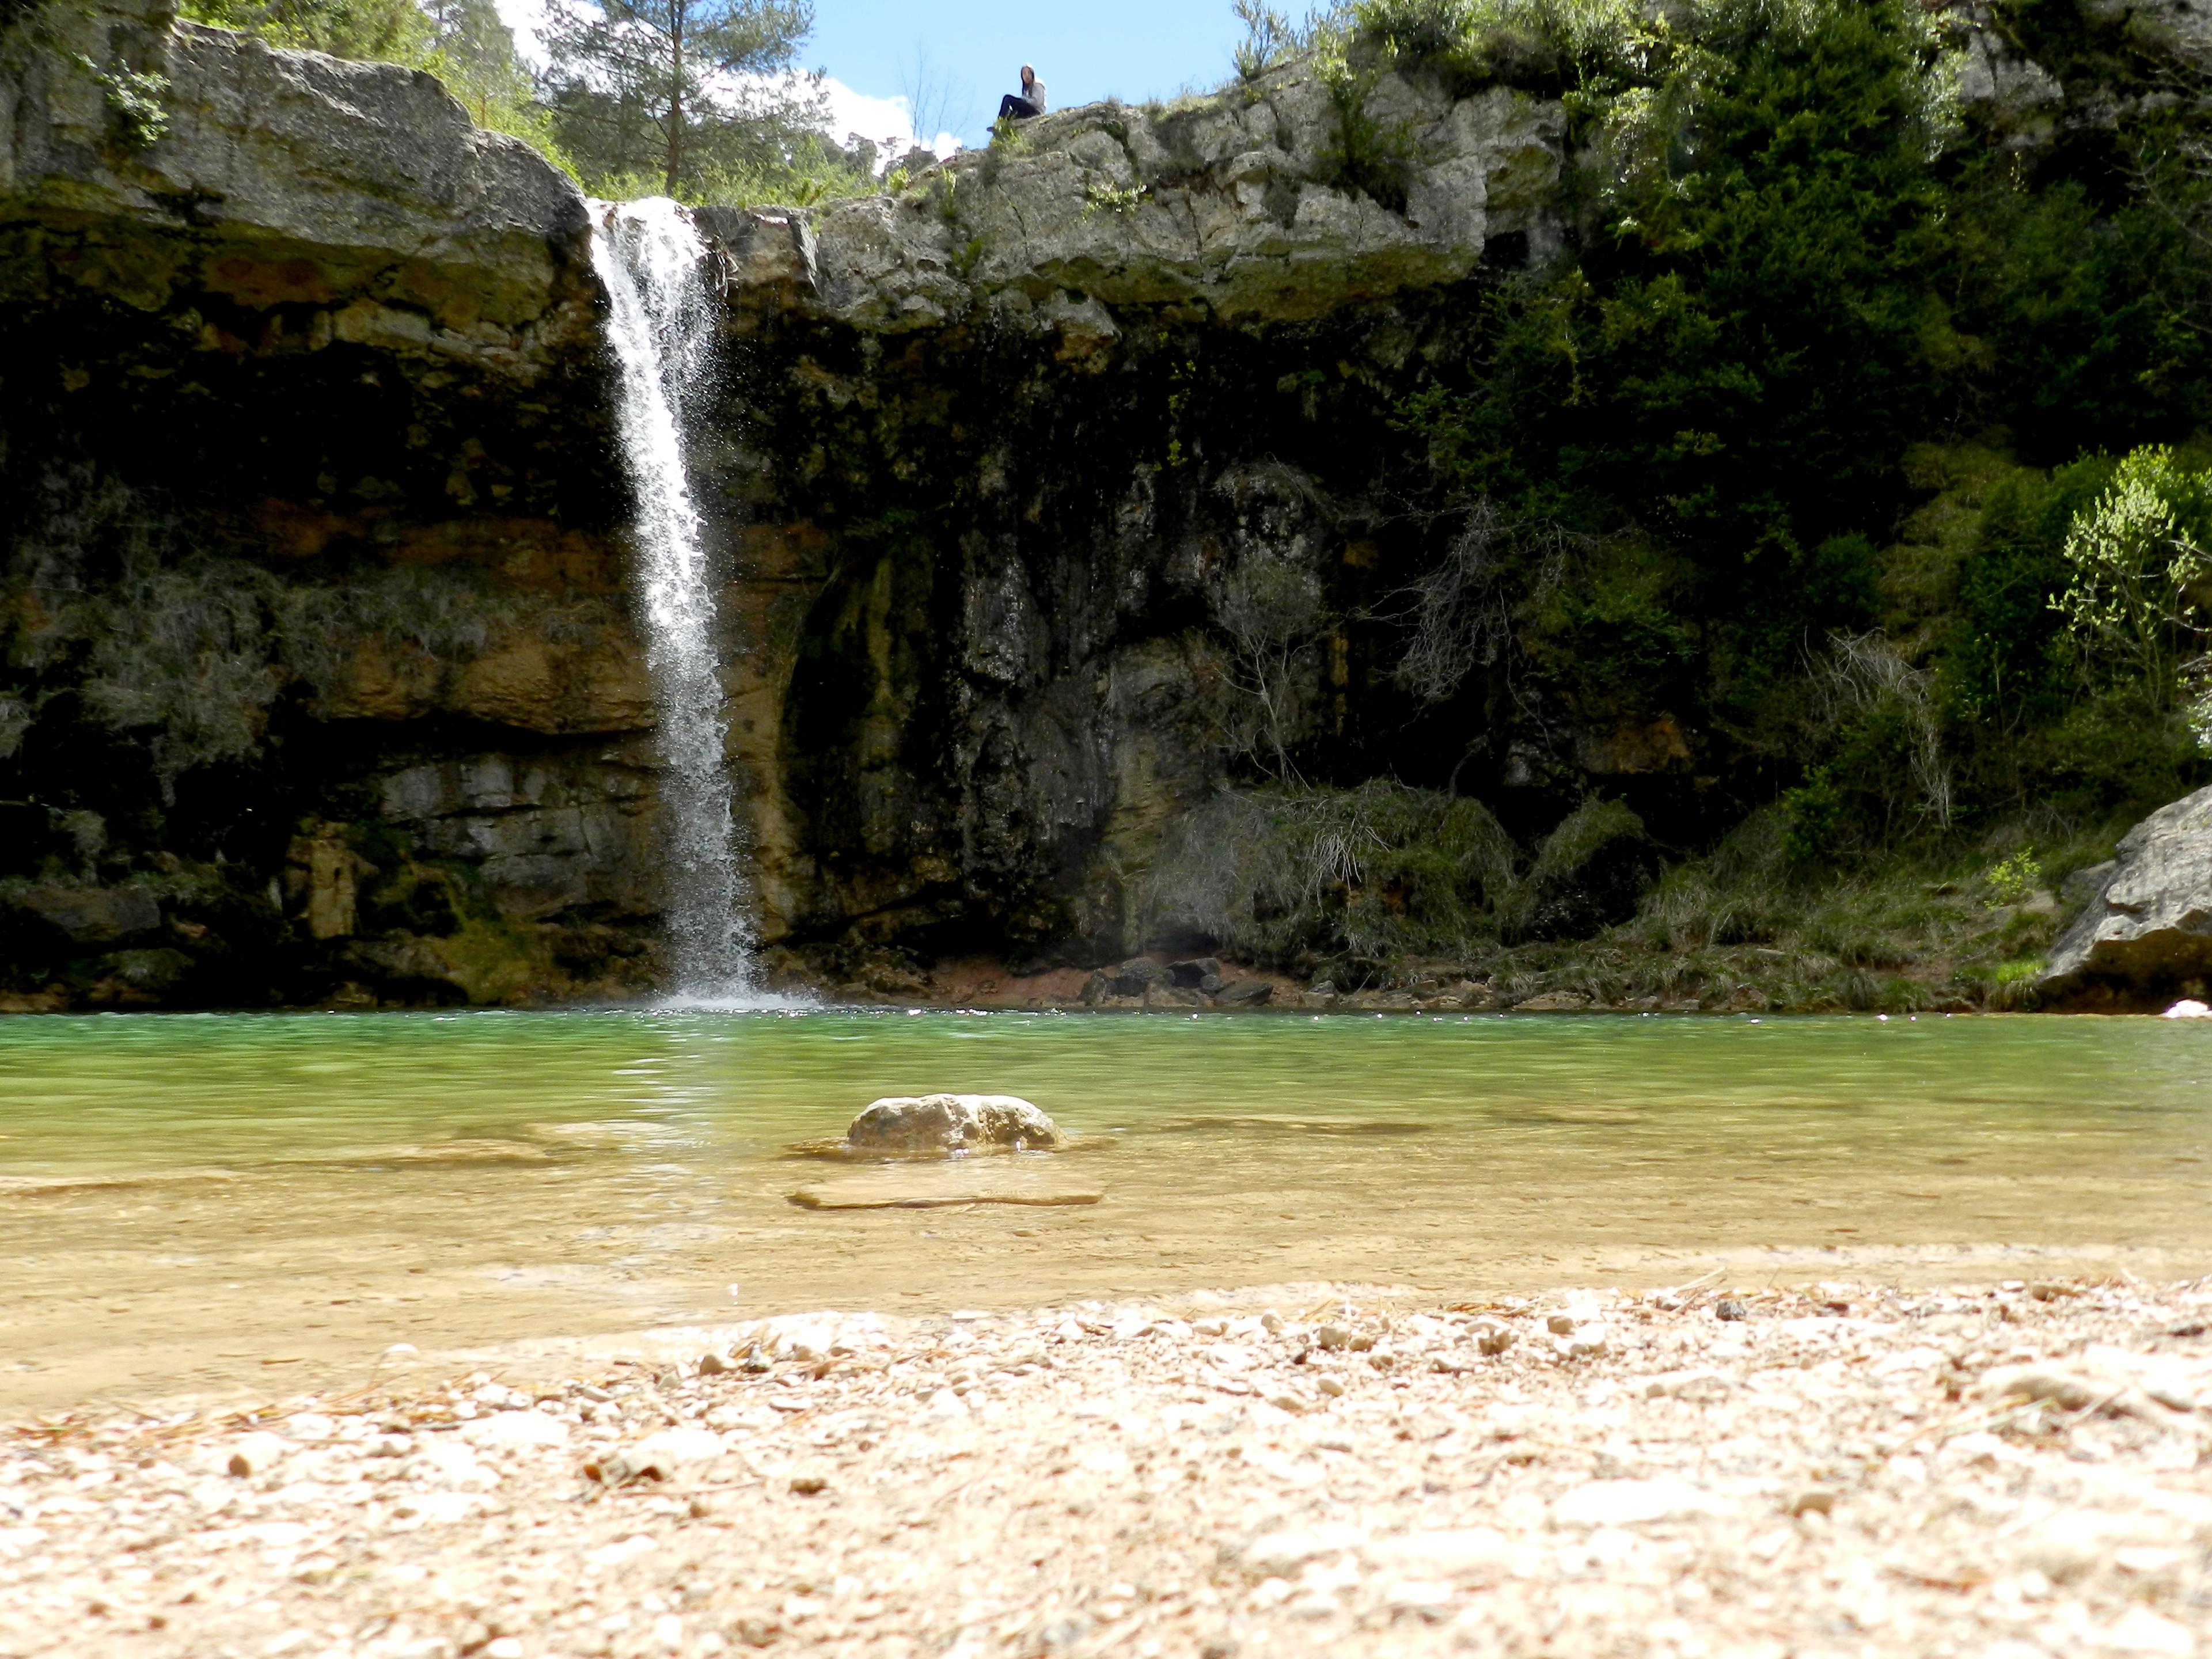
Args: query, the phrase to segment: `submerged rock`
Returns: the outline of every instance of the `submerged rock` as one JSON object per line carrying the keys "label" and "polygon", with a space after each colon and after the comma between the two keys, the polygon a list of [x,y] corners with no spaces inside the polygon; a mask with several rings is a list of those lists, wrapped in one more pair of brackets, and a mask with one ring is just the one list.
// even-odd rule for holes
{"label": "submerged rock", "polygon": [[787,1195],[789,1203],[802,1209],[825,1211],[934,1208],[986,1205],[1041,1207],[1089,1206],[1103,1201],[1102,1188],[1048,1176],[1032,1166],[992,1159],[982,1164],[961,1160],[945,1164],[859,1172],[795,1190]]}
{"label": "submerged rock", "polygon": [[2047,998],[2062,1001],[2142,1002],[2153,1006],[2177,990],[2196,995],[2212,972],[2212,788],[2206,787],[2150,815],[2123,837],[2112,861],[2087,872],[2073,890],[2087,890],[2083,908],[2060,937],[2039,986]]}
{"label": "submerged rock", "polygon": [[1034,1150],[1059,1146],[1060,1134],[1051,1119],[1030,1102],[1010,1096],[938,1094],[916,1097],[888,1097],[874,1102],[855,1119],[847,1132],[847,1144],[855,1150],[910,1153],[955,1153],[982,1150]]}

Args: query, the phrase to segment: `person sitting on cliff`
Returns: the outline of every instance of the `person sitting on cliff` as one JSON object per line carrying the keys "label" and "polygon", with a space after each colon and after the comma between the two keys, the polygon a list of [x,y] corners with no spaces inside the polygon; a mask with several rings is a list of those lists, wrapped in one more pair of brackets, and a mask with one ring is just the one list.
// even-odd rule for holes
{"label": "person sitting on cliff", "polygon": [[1020,70],[1021,94],[1008,94],[1003,97],[999,114],[999,120],[1034,118],[1044,113],[1048,106],[1045,84],[1037,77],[1032,66],[1024,64]]}

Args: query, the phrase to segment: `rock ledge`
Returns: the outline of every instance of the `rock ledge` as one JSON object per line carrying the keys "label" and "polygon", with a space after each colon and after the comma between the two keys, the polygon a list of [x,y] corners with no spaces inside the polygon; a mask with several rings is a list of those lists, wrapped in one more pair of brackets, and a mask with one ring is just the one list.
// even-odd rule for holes
{"label": "rock ledge", "polygon": [[2170,1000],[2176,992],[2197,995],[2212,970],[2212,787],[2160,809],[2136,826],[2120,842],[2112,861],[2083,875],[2091,897],[2057,942],[2039,988],[2051,1000],[2127,1003]]}

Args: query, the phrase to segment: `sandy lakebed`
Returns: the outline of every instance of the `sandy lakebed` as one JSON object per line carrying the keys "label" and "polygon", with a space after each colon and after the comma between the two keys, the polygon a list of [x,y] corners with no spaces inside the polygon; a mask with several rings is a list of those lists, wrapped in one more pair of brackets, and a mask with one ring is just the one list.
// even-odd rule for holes
{"label": "sandy lakebed", "polygon": [[1262,1656],[1285,1654],[2192,1656],[2212,1637],[2212,1286],[2143,1285],[2124,1276],[1925,1290],[1854,1284],[1556,1292],[1446,1309],[1409,1292],[1339,1285],[923,1318],[827,1313],[529,1352],[443,1376],[427,1355],[405,1381],[252,1408],[101,1405],[19,1421],[0,1432],[0,1653],[385,1659],[712,1654]]}

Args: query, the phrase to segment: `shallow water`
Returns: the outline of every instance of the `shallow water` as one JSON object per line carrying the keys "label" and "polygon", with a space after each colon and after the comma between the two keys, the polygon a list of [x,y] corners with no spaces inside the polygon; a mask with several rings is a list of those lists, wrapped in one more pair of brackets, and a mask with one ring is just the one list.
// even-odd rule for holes
{"label": "shallow water", "polygon": [[[2212,1267],[2212,1032],[2186,1023],[2112,1019],[1810,1019],[625,1012],[390,1015],[33,1018],[0,1021],[0,1405],[52,1404],[96,1392],[274,1391],[366,1374],[389,1343],[438,1349],[826,1306],[962,1307],[1327,1280],[1413,1285],[1448,1297],[1605,1279],[1667,1282],[1717,1265],[1742,1281],[1835,1272],[1955,1279],[2098,1267],[2172,1278]],[[874,1097],[938,1090],[1022,1093],[1082,1137],[1075,1152],[975,1163],[975,1179],[1105,1194],[1094,1206],[808,1212],[788,1195],[857,1175],[789,1149],[835,1134]]]}

